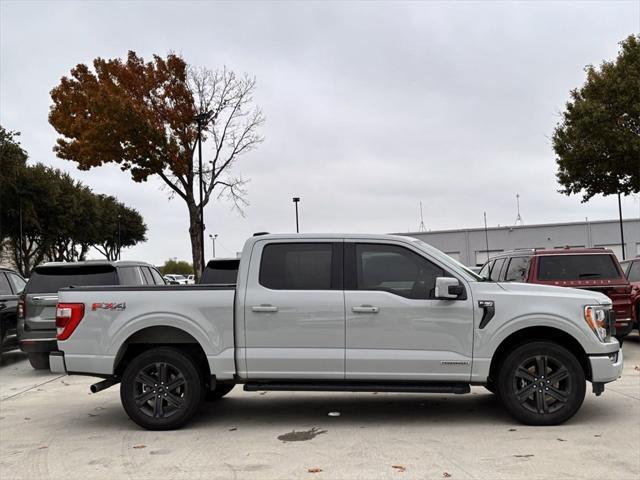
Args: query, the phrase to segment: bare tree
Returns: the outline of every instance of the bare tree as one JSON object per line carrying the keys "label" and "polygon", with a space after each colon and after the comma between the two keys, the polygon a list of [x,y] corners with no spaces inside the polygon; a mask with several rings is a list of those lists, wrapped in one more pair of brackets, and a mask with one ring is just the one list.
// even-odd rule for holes
{"label": "bare tree", "polygon": [[[241,155],[254,149],[265,139],[258,131],[265,121],[261,108],[253,106],[253,96],[256,86],[256,78],[245,75],[239,77],[232,71],[225,69],[213,71],[208,69],[191,67],[188,72],[188,84],[193,96],[197,113],[207,118],[203,126],[202,137],[203,146],[209,146],[203,150],[203,168],[202,172],[203,192],[202,207],[206,206],[214,195],[217,199],[224,198],[234,203],[234,208],[244,216],[244,209],[247,205],[245,186],[248,180],[236,175],[233,171],[233,167]],[[190,233],[193,245],[198,245],[193,254],[194,265],[200,264],[196,257],[200,258],[203,246],[198,222],[200,202],[195,200],[189,208],[191,218],[194,214],[197,221],[191,223]],[[192,191],[198,191],[199,173],[195,167],[197,163],[197,138],[192,149],[193,186]]]}

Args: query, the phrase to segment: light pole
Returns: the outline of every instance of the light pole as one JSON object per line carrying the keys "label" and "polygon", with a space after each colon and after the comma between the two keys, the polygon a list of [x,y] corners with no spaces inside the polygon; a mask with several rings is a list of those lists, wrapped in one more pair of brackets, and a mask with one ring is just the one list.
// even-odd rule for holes
{"label": "light pole", "polygon": [[293,199],[292,199],[295,205],[295,209],[296,225],[296,233],[299,233],[299,227],[298,208],[298,204],[300,200],[300,197],[293,197]]}
{"label": "light pole", "polygon": [[209,234],[210,239],[211,237],[212,243],[212,259],[215,259],[215,240],[217,239],[218,235],[219,234],[213,234],[215,235]]}
{"label": "light pole", "polygon": [[195,116],[194,119],[197,123],[197,136],[198,146],[199,166],[198,170],[199,174],[199,235],[201,252],[200,259],[200,265],[197,272],[201,273],[204,268],[205,261],[204,254],[204,231],[205,229],[203,211],[203,180],[202,157],[202,129],[208,123],[212,116],[213,112],[211,111],[206,111]]}
{"label": "light pole", "polygon": [[619,217],[619,223],[621,239],[622,254],[622,258],[624,261],[626,256],[625,253],[625,245],[624,236],[623,221],[622,214],[621,199],[621,195],[619,191],[617,194],[618,201]]}

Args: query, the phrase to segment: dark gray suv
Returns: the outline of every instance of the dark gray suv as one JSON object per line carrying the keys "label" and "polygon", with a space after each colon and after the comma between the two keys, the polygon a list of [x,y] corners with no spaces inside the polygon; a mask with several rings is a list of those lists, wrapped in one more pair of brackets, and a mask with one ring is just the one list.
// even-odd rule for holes
{"label": "dark gray suv", "polygon": [[40,265],[34,269],[19,300],[17,332],[21,350],[28,354],[29,361],[34,369],[49,369],[49,352],[57,350],[55,320],[59,289],[72,286],[139,285],[164,285],[165,281],[155,267],[147,263],[130,261],[106,261],[98,260],[68,263],[64,262],[53,262]]}

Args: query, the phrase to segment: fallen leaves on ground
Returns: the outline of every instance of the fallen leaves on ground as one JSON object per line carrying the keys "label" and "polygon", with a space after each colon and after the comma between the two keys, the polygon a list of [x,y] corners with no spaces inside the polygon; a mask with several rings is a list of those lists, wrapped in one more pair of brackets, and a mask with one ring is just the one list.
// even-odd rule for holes
{"label": "fallen leaves on ground", "polygon": [[131,448],[137,449],[141,449],[146,448],[146,445],[142,444],[138,444],[140,445],[135,445]]}
{"label": "fallen leaves on ground", "polygon": [[561,438],[557,438],[558,441],[562,442],[566,442],[567,440]]}
{"label": "fallen leaves on ground", "polygon": [[322,469],[320,468],[315,467],[313,468],[308,468],[308,473],[318,473],[322,472]]}
{"label": "fallen leaves on ground", "polygon": [[452,477],[452,474],[449,473],[445,471],[444,473],[443,471],[443,477],[448,478]]}
{"label": "fallen leaves on ground", "polygon": [[401,465],[392,465],[392,468],[396,469],[399,472],[405,472],[407,468]]}

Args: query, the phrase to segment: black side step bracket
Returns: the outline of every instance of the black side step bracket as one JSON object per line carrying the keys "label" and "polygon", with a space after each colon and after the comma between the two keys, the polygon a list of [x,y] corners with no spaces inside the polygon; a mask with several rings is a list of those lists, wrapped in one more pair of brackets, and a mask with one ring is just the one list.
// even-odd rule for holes
{"label": "black side step bracket", "polygon": [[394,392],[417,393],[438,393],[443,394],[447,393],[460,394],[465,394],[470,392],[470,385],[465,383],[433,382],[408,383],[404,382],[370,383],[372,382],[306,382],[284,381],[264,381],[262,382],[247,382],[244,386],[244,391],[333,391],[356,392]]}

